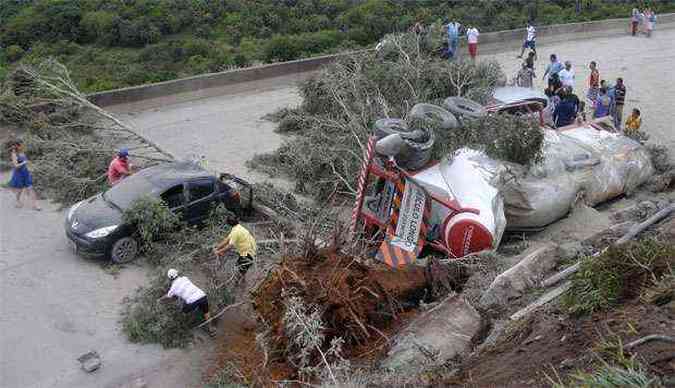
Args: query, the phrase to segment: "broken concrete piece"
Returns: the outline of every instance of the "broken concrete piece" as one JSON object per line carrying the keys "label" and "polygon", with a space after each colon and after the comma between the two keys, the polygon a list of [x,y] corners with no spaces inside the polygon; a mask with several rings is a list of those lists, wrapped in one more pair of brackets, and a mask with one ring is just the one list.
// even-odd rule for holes
{"label": "broken concrete piece", "polygon": [[446,298],[435,307],[418,317],[405,329],[393,339],[393,343],[386,358],[382,363],[382,367],[393,370],[400,370],[427,364],[438,364],[470,350],[472,338],[481,330],[481,316],[465,299],[458,295],[454,295]]}
{"label": "broken concrete piece", "polygon": [[92,352],[85,353],[76,359],[80,362],[82,368],[85,372],[90,373],[100,368],[101,364],[101,360],[97,352],[91,351]]}
{"label": "broken concrete piece", "polygon": [[540,279],[549,271],[555,267],[558,261],[558,246],[554,244],[548,244],[526,251],[519,263],[496,277],[488,289],[483,295],[480,300],[480,305],[486,308],[492,308],[501,305],[505,305],[512,299],[519,297],[527,288],[535,286]]}

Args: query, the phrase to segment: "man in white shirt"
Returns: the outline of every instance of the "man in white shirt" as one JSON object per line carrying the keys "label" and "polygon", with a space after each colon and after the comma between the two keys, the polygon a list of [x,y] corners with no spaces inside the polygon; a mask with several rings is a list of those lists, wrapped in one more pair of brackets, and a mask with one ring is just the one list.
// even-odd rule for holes
{"label": "man in white shirt", "polygon": [[477,49],[479,32],[477,28],[470,26],[466,32],[468,44],[468,50],[470,55],[473,60],[475,60],[477,53]]}
{"label": "man in white shirt", "polygon": [[569,61],[565,61],[565,68],[558,72],[559,79],[564,87],[568,87],[573,90],[575,79],[575,73],[572,67],[572,63]]}
{"label": "man in white shirt", "polygon": [[536,53],[536,29],[531,21],[527,24],[527,33],[525,41],[524,41],[520,55],[516,58],[522,58],[523,55],[526,49],[529,48],[535,53],[535,59],[537,58]]}
{"label": "man in white shirt", "polygon": [[[171,282],[171,286],[167,294],[160,298],[159,301],[176,297],[181,299],[184,303],[182,310],[184,314],[186,313],[198,310],[203,314],[205,321],[209,321],[210,317],[208,299],[204,291],[197,287],[185,276],[179,276],[177,269],[169,269],[167,275]],[[209,326],[209,332],[214,334],[214,329],[211,323]]]}

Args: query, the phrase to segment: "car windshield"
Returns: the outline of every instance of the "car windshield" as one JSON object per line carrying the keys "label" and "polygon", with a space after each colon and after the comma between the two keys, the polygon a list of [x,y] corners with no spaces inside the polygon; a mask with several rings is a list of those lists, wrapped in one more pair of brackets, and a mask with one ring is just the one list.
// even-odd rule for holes
{"label": "car windshield", "polygon": [[143,177],[137,176],[131,176],[121,181],[110,189],[103,193],[103,198],[123,210],[127,209],[136,199],[146,195],[153,195],[153,191],[154,187],[151,182]]}

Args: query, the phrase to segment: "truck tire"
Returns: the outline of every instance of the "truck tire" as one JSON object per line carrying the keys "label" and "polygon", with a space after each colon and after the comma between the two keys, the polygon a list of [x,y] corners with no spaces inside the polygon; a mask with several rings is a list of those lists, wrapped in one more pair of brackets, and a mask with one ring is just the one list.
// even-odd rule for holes
{"label": "truck tire", "polygon": [[399,134],[403,139],[417,142],[424,142],[428,141],[428,131],[410,128],[405,120],[388,118],[386,119],[380,119],[376,121],[374,125],[375,131],[375,135],[378,140],[393,134]]}
{"label": "truck tire", "polygon": [[110,252],[110,257],[113,262],[117,264],[121,264],[128,263],[134,260],[138,253],[138,243],[134,238],[130,237],[122,237],[113,243]]}
{"label": "truck tire", "polygon": [[427,164],[431,157],[431,153],[435,140],[434,132],[429,129],[413,129],[408,127],[404,120],[398,119],[381,119],[376,121],[375,126],[375,135],[378,140],[390,135],[397,134],[403,139],[404,143],[400,153],[394,157],[399,166],[404,169],[413,171],[421,168]]}
{"label": "truck tire", "polygon": [[452,113],[441,107],[436,105],[424,103],[418,103],[409,111],[408,117],[413,119],[428,120],[433,120],[439,122],[442,129],[455,129],[459,127],[458,121]]}
{"label": "truck tire", "polygon": [[449,97],[444,100],[444,107],[451,112],[456,115],[468,118],[478,119],[486,116],[487,112],[485,108],[480,104],[474,101],[461,97]]}

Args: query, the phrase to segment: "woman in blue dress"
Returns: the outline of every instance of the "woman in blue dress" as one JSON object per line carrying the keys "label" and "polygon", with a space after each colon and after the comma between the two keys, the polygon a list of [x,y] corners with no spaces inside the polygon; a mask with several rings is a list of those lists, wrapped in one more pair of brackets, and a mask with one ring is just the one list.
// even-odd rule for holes
{"label": "woman in blue dress", "polygon": [[32,176],[28,168],[28,161],[24,151],[24,145],[20,142],[16,142],[12,147],[11,154],[12,166],[13,164],[12,176],[9,182],[9,187],[16,192],[17,207],[22,207],[21,196],[28,197],[32,202],[33,209],[37,210],[41,210],[37,203],[37,196],[33,187]]}

